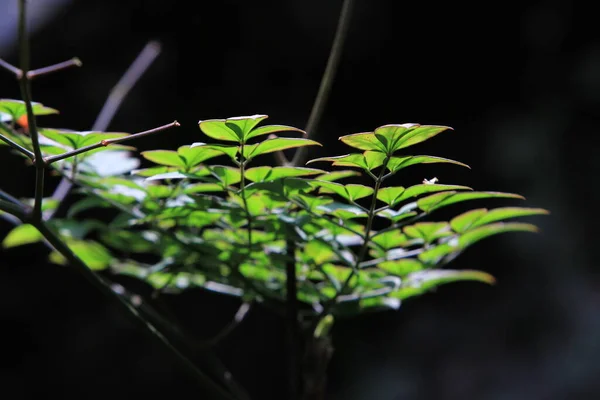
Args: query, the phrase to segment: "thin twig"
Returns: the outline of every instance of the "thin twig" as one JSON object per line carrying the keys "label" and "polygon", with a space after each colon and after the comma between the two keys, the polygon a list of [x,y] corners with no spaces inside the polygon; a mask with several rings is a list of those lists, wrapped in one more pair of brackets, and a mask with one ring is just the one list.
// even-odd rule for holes
{"label": "thin twig", "polygon": [[4,59],[0,59],[0,67],[1,67],[5,69],[11,73],[15,75],[15,77],[19,78],[21,76],[22,72],[20,69],[3,60]]}
{"label": "thin twig", "polygon": [[116,85],[111,91],[93,126],[92,130],[97,130],[101,131],[106,130],[123,101],[126,96],[135,84],[141,77],[159,54],[161,50],[161,45],[157,42],[151,40],[143,49]]}
{"label": "thin twig", "polygon": [[[308,138],[313,137],[322,115],[332,86],[341,56],[343,47],[350,23],[353,4],[354,0],[344,0],[340,14],[334,40],[323,77],[305,129]],[[307,147],[299,147],[291,161],[291,166],[299,166],[305,162]]]}
{"label": "thin twig", "polygon": [[180,126],[179,122],[175,121],[173,122],[162,126],[138,133],[118,138],[103,140],[97,143],[57,155],[48,157],[44,159],[45,164],[49,165],[57,161],[61,160],[83,153],[99,148],[135,139],[157,133],[173,127],[178,127]]}
{"label": "thin twig", "polygon": [[38,77],[63,70],[68,68],[75,67],[82,67],[82,62],[76,57],[69,60],[52,65],[34,70],[26,72],[27,78],[31,80]]}

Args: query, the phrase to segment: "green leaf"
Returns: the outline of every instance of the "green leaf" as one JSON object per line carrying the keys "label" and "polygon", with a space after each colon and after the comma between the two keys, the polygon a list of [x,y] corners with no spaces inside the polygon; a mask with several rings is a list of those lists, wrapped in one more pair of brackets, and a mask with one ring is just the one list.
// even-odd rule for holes
{"label": "green leaf", "polygon": [[439,133],[452,128],[444,126],[434,126],[414,124],[390,124],[381,126],[374,130],[374,135],[382,144],[386,153],[391,155],[398,150],[424,141],[438,134]]}
{"label": "green leaf", "polygon": [[[79,258],[92,270],[102,270],[108,268],[113,260],[111,253],[104,246],[97,242],[71,239],[72,240],[66,240],[66,243],[73,252]],[[66,260],[60,253],[53,251],[49,257],[51,262],[62,265],[66,264]]]}
{"label": "green leaf", "polygon": [[458,185],[452,185],[430,184],[418,184],[413,186],[409,187],[396,199],[394,204],[401,202],[414,197],[420,196],[424,194],[431,193],[447,191],[466,190],[470,191],[472,188],[464,186]]}
{"label": "green leaf", "polygon": [[277,151],[281,151],[287,149],[301,147],[315,145],[321,146],[321,144],[315,141],[309,139],[289,138],[274,138],[255,144],[244,146],[244,155],[245,159],[249,160],[259,155],[265,154]]}
{"label": "green leaf", "polygon": [[377,195],[377,199],[391,206],[395,205],[397,203],[396,199],[405,191],[405,187],[386,187],[378,190]]}
{"label": "green leaf", "polygon": [[423,211],[430,212],[445,206],[464,201],[487,198],[503,198],[524,199],[524,197],[520,195],[511,193],[495,192],[487,191],[489,192],[460,192],[451,191],[447,192],[443,192],[439,193],[419,199],[417,202],[418,207]]}
{"label": "green leaf", "polygon": [[197,183],[199,184],[194,184],[187,187],[184,191],[184,193],[189,194],[201,193],[208,192],[221,192],[224,190],[222,185],[214,183]]}
{"label": "green leaf", "polygon": [[308,161],[307,164],[320,161],[331,161],[333,166],[341,166],[358,167],[368,171],[370,171],[381,166],[386,158],[386,155],[382,153],[374,151],[366,151],[362,154],[350,154],[339,156],[318,158]]}
{"label": "green leaf", "polygon": [[[25,102],[20,100],[4,99],[0,99],[0,113],[8,114],[12,116],[15,121],[27,113],[26,109]],[[43,104],[37,102],[33,102],[32,105],[34,115],[40,116],[41,115],[57,114],[60,112],[58,110],[44,106]]]}
{"label": "green leaf", "polygon": [[510,232],[515,232],[519,231],[524,232],[537,232],[538,230],[536,226],[531,224],[514,222],[512,223],[497,222],[488,225],[484,225],[470,230],[460,236],[458,242],[458,246],[463,249],[487,237],[501,233]]}
{"label": "green leaf", "polygon": [[403,277],[411,273],[424,269],[424,265],[419,261],[415,259],[399,259],[401,260],[385,261],[377,265],[377,269],[378,268],[390,274],[397,276]]}
{"label": "green leaf", "polygon": [[241,180],[241,174],[239,169],[226,166],[212,166],[208,167],[216,178],[218,178],[220,182],[222,182],[223,186],[226,187],[239,183]]}
{"label": "green leaf", "polygon": [[393,230],[378,234],[375,234],[371,237],[371,241],[375,243],[385,250],[388,250],[394,248],[407,246],[410,242],[410,239],[398,229]]}
{"label": "green leaf", "polygon": [[[39,133],[43,136],[53,141],[64,145],[70,148],[76,149],[95,144],[105,140],[119,138],[129,136],[129,133],[117,132],[107,132],[85,131],[77,131],[61,129],[52,129],[44,128],[39,130]],[[104,150],[109,150],[109,147],[103,147],[86,153],[87,155]],[[111,145],[111,149],[115,149],[116,145]],[[130,146],[125,148],[130,149]]]}
{"label": "green leaf", "polygon": [[479,226],[510,218],[535,215],[548,214],[547,210],[539,208],[506,207],[505,207],[497,208],[489,211],[485,208],[468,211],[452,219],[451,222],[452,228],[457,232],[462,233]]}
{"label": "green leaf", "polygon": [[352,201],[371,195],[374,191],[373,188],[362,185],[354,184],[342,185],[338,183],[325,181],[321,181],[313,180],[311,182],[321,187],[322,192],[333,192],[346,199]]}
{"label": "green leaf", "polygon": [[423,239],[425,243],[430,243],[440,238],[452,235],[450,224],[446,222],[419,222],[409,226],[405,226],[403,230],[405,234],[409,237],[414,238],[418,238]]}
{"label": "green leaf", "polygon": [[294,127],[282,125],[267,125],[269,126],[264,126],[256,128],[251,131],[244,136],[246,140],[259,136],[278,132],[289,131],[299,132],[303,134],[307,133],[302,130]]}
{"label": "green leaf", "polygon": [[290,177],[304,176],[320,174],[324,173],[325,171],[317,169],[298,167],[277,167],[261,166],[248,169],[245,171],[245,175],[248,180],[255,182],[259,182],[270,181],[283,178]]}
{"label": "green leaf", "polygon": [[360,133],[352,134],[340,137],[339,140],[340,140],[347,145],[361,150],[370,150],[372,151],[386,153],[386,148],[384,144],[376,137],[374,133],[370,132]]}
{"label": "green leaf", "polygon": [[4,239],[2,243],[2,248],[10,248],[23,245],[35,243],[43,240],[43,236],[33,225],[29,224],[23,224],[19,225],[12,229]]}
{"label": "green leaf", "polygon": [[351,218],[366,217],[367,213],[361,208],[343,203],[333,202],[327,204],[323,204],[317,207],[317,209],[345,220]]}
{"label": "green leaf", "polygon": [[495,280],[493,276],[485,272],[474,270],[457,270],[435,269],[414,272],[408,275],[404,280],[400,289],[391,293],[390,297],[396,298],[401,300],[410,297],[423,294],[435,287],[445,284],[460,281],[476,281],[490,284],[494,284]]}
{"label": "green leaf", "polygon": [[203,147],[213,149],[220,152],[224,155],[228,156],[234,161],[236,161],[239,150],[239,146],[235,145],[221,145],[209,144],[201,142],[194,142],[189,148]]}
{"label": "green leaf", "polygon": [[419,164],[442,163],[449,163],[459,165],[467,168],[471,168],[468,165],[454,160],[439,157],[423,155],[419,155],[417,156],[395,157],[391,157],[387,164],[387,168],[392,172],[396,172],[402,169],[412,165]]}
{"label": "green leaf", "polygon": [[189,175],[176,171],[172,171],[172,172],[161,173],[147,177],[144,181],[166,180],[185,179],[189,178]]}
{"label": "green leaf", "polygon": [[242,143],[245,132],[248,132],[255,126],[268,117],[265,115],[252,115],[254,116],[227,118],[229,119],[212,119],[199,122],[199,126],[202,132],[213,139]]}
{"label": "green leaf", "polygon": [[180,146],[177,151],[178,155],[182,158],[185,165],[188,170],[197,165],[209,159],[220,156],[224,153],[217,149],[207,146],[197,146],[191,147],[191,145],[187,145],[185,146]]}
{"label": "green leaf", "polygon": [[316,179],[322,181],[328,181],[332,182],[354,176],[360,176],[360,173],[356,171],[348,170],[339,170],[341,171],[337,171],[329,172],[325,174],[317,176]]}
{"label": "green leaf", "polygon": [[169,150],[152,150],[148,151],[144,151],[140,153],[143,157],[150,161],[160,165],[184,168],[186,167],[186,163],[184,159],[175,151]]}

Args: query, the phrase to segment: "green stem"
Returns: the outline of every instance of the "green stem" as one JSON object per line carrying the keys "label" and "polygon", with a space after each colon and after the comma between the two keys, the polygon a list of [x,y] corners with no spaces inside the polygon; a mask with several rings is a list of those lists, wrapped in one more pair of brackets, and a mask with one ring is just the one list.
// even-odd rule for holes
{"label": "green stem", "polygon": [[22,220],[26,218],[27,213],[24,207],[18,205],[6,200],[0,199],[0,210],[4,212],[8,213]]}

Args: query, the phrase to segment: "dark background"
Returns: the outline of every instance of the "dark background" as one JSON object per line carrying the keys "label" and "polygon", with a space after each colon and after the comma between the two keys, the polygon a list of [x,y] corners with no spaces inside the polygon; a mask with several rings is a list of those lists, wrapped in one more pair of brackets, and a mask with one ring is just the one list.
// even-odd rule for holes
{"label": "dark background", "polygon": [[[600,399],[600,275],[593,258],[597,243],[595,207],[599,197],[597,152],[600,111],[600,41],[596,18],[587,2],[559,0],[486,3],[486,7],[446,3],[357,0],[340,68],[316,138],[325,145],[309,156],[344,154],[337,138],[344,134],[370,130],[383,124],[412,122],[449,125],[455,129],[417,148],[422,153],[457,159],[470,165],[472,170],[440,165],[432,169],[415,167],[397,178],[406,186],[437,175],[442,183],[464,184],[478,189],[517,192],[527,197],[526,205],[550,209],[550,216],[529,219],[541,227],[541,233],[501,235],[479,243],[454,262],[455,268],[478,268],[491,272],[499,279],[495,287],[472,283],[451,284],[429,295],[405,302],[399,311],[374,314],[336,323],[333,336],[336,351],[330,369],[329,399],[437,400],[472,399],[509,400]],[[134,133],[179,119],[182,128],[136,142],[139,149],[171,148],[201,140],[197,120],[266,113],[271,123],[305,126],[332,41],[341,2],[309,0],[212,2],[87,0],[73,2],[61,8],[32,38],[32,67],[41,67],[78,55],[85,66],[34,81],[34,99],[62,111],[60,115],[40,118],[41,125],[89,130],[110,89],[149,39],[161,40],[163,52],[128,97],[109,129]],[[46,264],[47,250],[40,244],[0,252],[0,328],[4,336],[0,352],[0,390],[8,399],[35,398],[46,395],[113,398],[183,396],[206,398],[162,348],[149,340],[79,276],[67,268]],[[256,399],[285,399],[284,321],[259,306],[218,349],[219,356]],[[238,306],[236,300],[196,290],[164,300],[183,325],[197,337],[209,337],[227,322]],[[3,147],[0,159],[2,188],[18,196],[33,196],[33,173]],[[1,98],[19,98],[18,87],[8,74],[0,74]],[[145,285],[120,278],[126,286],[147,294]],[[15,48],[1,57],[16,64]],[[9,232],[10,225],[0,221],[0,237]]]}

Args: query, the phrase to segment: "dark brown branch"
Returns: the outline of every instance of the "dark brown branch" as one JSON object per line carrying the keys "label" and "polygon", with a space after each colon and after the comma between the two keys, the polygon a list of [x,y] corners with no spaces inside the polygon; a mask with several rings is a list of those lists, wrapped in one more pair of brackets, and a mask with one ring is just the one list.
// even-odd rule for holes
{"label": "dark brown branch", "polygon": [[179,122],[175,121],[174,122],[152,129],[120,138],[109,139],[100,141],[100,142],[71,151],[58,155],[45,158],[43,163],[49,165],[57,161],[61,160],[80,154],[102,147],[103,147],[143,137],[160,132],[173,127],[178,127],[180,126]]}
{"label": "dark brown branch", "polygon": [[75,67],[82,67],[82,62],[77,58],[72,58],[72,59],[59,63],[49,66],[29,71],[26,74],[28,79],[33,79],[45,75],[63,70],[68,68]]}

